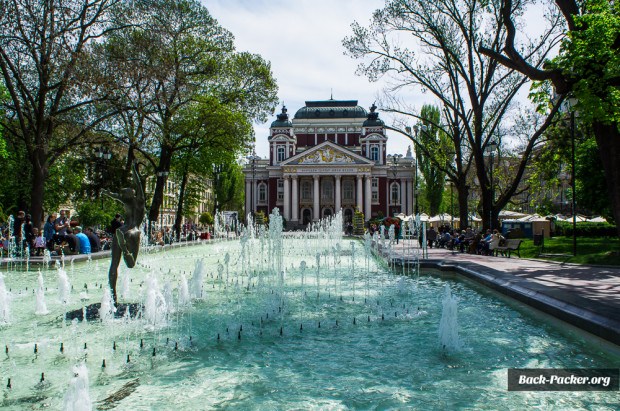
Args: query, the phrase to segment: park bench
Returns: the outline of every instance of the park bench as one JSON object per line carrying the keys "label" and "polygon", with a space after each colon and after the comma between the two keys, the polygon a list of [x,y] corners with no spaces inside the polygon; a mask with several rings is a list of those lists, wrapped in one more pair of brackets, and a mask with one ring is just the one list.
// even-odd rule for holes
{"label": "park bench", "polygon": [[511,252],[515,251],[520,258],[520,254],[519,250],[522,240],[518,239],[507,239],[505,245],[496,247],[494,251],[496,255],[501,253],[504,257],[507,252],[508,258],[510,258]]}

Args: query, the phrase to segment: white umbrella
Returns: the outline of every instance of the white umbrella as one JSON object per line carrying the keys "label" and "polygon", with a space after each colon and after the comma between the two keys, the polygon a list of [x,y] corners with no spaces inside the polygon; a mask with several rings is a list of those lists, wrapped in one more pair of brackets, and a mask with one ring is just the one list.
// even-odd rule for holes
{"label": "white umbrella", "polygon": [[592,218],[585,221],[591,222],[600,223],[606,223],[607,221],[606,219],[600,216],[599,216]]}

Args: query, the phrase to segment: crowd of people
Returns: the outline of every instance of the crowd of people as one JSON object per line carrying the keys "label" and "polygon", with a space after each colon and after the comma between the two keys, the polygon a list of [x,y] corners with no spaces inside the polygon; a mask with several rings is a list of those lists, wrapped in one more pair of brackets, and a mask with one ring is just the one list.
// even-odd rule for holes
{"label": "crowd of people", "polygon": [[14,255],[18,257],[35,256],[42,256],[47,249],[51,255],[70,254],[89,254],[103,250],[107,241],[107,236],[103,233],[98,233],[91,227],[82,228],[81,226],[72,223],[68,210],[61,210],[59,214],[54,212],[48,216],[41,230],[33,225],[31,216],[23,211],[17,213],[9,230],[8,224],[2,231],[2,239],[0,246],[3,250],[8,250],[10,240],[14,240]]}
{"label": "crowd of people", "polygon": [[492,230],[488,229],[485,231],[476,231],[469,227],[462,231],[451,229],[448,227],[440,227],[437,231],[431,226],[426,233],[427,244],[429,248],[435,247],[446,248],[452,250],[457,250],[463,253],[486,255],[493,255],[497,247],[501,246],[505,238],[501,235],[497,229]]}

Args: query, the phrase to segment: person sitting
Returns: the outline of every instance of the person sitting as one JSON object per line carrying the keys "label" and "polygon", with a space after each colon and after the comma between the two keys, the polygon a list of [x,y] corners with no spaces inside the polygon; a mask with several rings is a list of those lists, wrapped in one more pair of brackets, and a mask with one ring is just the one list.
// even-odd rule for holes
{"label": "person sitting", "polygon": [[66,233],[64,236],[64,243],[66,243],[66,246],[63,251],[66,254],[79,254],[80,249],[79,246],[80,244],[78,239],[71,229],[67,229]]}
{"label": "person sitting", "polygon": [[434,227],[431,226],[429,230],[427,232],[427,240],[428,246],[429,248],[433,248],[433,245],[437,239],[437,233],[434,228]]}
{"label": "person sitting", "polygon": [[90,242],[87,236],[82,232],[82,228],[80,226],[76,226],[74,229],[74,233],[79,243],[79,253],[82,254],[89,254],[91,253],[91,249]]}
{"label": "person sitting", "polygon": [[44,236],[43,235],[43,231],[39,232],[37,228],[33,228],[33,232],[35,236],[36,236],[34,241],[33,246],[35,252],[34,255],[41,256],[44,254],[44,250],[46,249],[46,240]]}
{"label": "person sitting", "polygon": [[87,227],[84,231],[84,233],[87,237],[89,241],[91,252],[93,253],[101,251],[101,242],[99,237],[94,231],[92,227]]}

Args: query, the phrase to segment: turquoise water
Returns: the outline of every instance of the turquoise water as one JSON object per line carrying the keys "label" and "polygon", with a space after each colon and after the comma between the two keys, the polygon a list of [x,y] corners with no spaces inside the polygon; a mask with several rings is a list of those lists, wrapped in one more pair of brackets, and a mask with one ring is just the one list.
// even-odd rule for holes
{"label": "turquoise water", "polygon": [[[618,368],[619,356],[557,323],[539,319],[530,310],[504,301],[492,293],[452,278],[395,273],[366,255],[362,243],[357,242],[353,252],[349,241],[285,239],[282,256],[270,251],[268,243],[250,239],[243,251],[238,242],[205,245],[140,256],[140,267],[120,272],[119,291],[126,274],[130,279],[126,301],[146,301],[147,275],[156,275],[162,294],[168,281],[176,304],[163,321],[117,319],[108,324],[63,322],[64,305],[57,300],[57,271],[44,269],[48,315],[34,315],[37,272],[5,274],[5,284],[12,289],[11,324],[0,326],[0,343],[9,347],[9,355],[0,352],[2,409],[61,409],[74,364],[85,361],[89,371],[90,396],[95,408],[177,410],[214,409],[518,409],[529,407],[544,409],[616,409],[619,393],[575,393],[507,392],[507,368]],[[65,266],[72,287],[70,309],[100,301],[107,276],[107,260]],[[438,345],[438,330],[443,292],[446,282],[458,298],[459,334],[463,349],[449,353]],[[182,275],[191,280],[198,259],[203,259],[205,275],[200,299],[193,299],[190,307],[176,307]],[[319,280],[317,287],[316,252],[328,252],[320,255]],[[5,388],[9,377],[13,388]],[[226,252],[230,257],[226,271]],[[277,272],[282,265],[284,276]]]}

